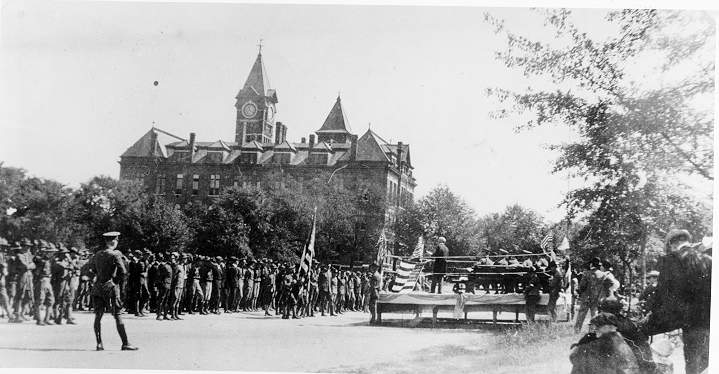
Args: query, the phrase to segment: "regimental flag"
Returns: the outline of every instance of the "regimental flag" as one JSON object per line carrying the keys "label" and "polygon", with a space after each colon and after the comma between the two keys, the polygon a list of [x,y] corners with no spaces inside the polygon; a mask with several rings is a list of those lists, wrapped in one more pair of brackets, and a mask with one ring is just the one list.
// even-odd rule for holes
{"label": "regimental flag", "polygon": [[421,260],[423,259],[425,247],[424,246],[424,238],[423,236],[419,236],[416,247],[415,248],[410,258],[413,259],[417,258]]}
{"label": "regimental flag", "polygon": [[554,239],[554,235],[552,231],[550,231],[542,240],[540,244],[541,249],[545,252],[547,252],[547,249],[552,247]]}
{"label": "regimental flag", "polygon": [[384,230],[383,228],[380,234],[377,245],[377,257],[376,261],[380,268],[382,272],[386,271],[391,271],[391,264],[389,260],[389,251],[387,246],[387,242]]}
{"label": "regimental flag", "polygon": [[558,247],[557,250],[561,252],[566,253],[568,252],[570,248],[570,244],[568,239],[565,235],[562,241]]}
{"label": "regimental flag", "polygon": [[309,275],[313,259],[315,255],[316,217],[316,206],[313,215],[312,228],[309,241],[303,252],[298,273],[298,275],[304,274]]}
{"label": "regimental flag", "polygon": [[397,293],[405,293],[410,292],[414,289],[420,274],[424,266],[425,262],[423,261],[402,260],[398,266],[391,291]]}

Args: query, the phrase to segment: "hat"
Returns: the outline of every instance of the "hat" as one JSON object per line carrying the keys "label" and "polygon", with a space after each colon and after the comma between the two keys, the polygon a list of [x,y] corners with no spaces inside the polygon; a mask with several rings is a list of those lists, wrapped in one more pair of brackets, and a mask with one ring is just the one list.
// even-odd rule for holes
{"label": "hat", "polygon": [[110,231],[112,232],[107,232],[102,234],[103,237],[110,238],[116,237],[120,236],[120,232],[114,231]]}
{"label": "hat", "polygon": [[600,258],[599,257],[595,257],[589,262],[590,266],[593,266],[598,267],[602,265],[602,262]]}
{"label": "hat", "polygon": [[440,243],[444,243],[446,242],[446,238],[442,236],[440,236],[439,238],[438,236],[438,240]]}
{"label": "hat", "polygon": [[8,241],[5,238],[1,237],[0,238],[0,246],[8,246],[10,245]]}
{"label": "hat", "polygon": [[66,247],[62,246],[60,246],[60,247],[57,254],[63,254],[70,253],[70,252]]}
{"label": "hat", "polygon": [[30,240],[26,238],[22,238],[20,244],[21,246],[25,247],[29,247],[33,246],[33,244]]}
{"label": "hat", "polygon": [[80,251],[75,247],[70,247],[69,252],[76,254],[80,254]]}
{"label": "hat", "polygon": [[613,297],[608,297],[600,302],[599,308],[601,312],[610,313],[615,315],[620,313],[622,309],[622,304],[617,298]]}
{"label": "hat", "polygon": [[171,255],[172,257],[177,258],[180,256],[178,252],[172,252]]}
{"label": "hat", "polygon": [[216,256],[215,258],[217,261],[221,261],[224,259],[220,256]]}
{"label": "hat", "polygon": [[692,237],[688,230],[681,229],[674,229],[670,230],[666,237],[665,241],[665,245],[669,245],[673,242],[683,237],[684,238],[688,241],[692,241]]}
{"label": "hat", "polygon": [[647,278],[652,277],[658,277],[660,273],[658,271],[654,270],[651,271],[646,274],[646,276]]}
{"label": "hat", "polygon": [[602,312],[597,315],[591,319],[590,324],[599,327],[607,325],[615,326],[619,325],[617,319],[614,314],[610,313]]}

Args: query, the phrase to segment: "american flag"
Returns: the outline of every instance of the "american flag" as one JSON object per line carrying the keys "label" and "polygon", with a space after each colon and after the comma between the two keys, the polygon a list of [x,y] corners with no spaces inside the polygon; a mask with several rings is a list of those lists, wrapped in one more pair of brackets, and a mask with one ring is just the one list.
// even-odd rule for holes
{"label": "american flag", "polygon": [[421,261],[412,261],[402,260],[397,268],[393,286],[392,287],[391,291],[397,293],[403,293],[410,292],[414,289],[425,262]]}
{"label": "american flag", "polygon": [[540,246],[544,252],[545,251],[546,251],[549,246],[553,245],[554,236],[552,231],[550,231],[544,238],[541,242]]}
{"label": "american flag", "polygon": [[315,244],[316,222],[316,206],[313,215],[312,228],[309,241],[303,252],[298,273],[298,275],[309,274],[314,256],[315,256]]}

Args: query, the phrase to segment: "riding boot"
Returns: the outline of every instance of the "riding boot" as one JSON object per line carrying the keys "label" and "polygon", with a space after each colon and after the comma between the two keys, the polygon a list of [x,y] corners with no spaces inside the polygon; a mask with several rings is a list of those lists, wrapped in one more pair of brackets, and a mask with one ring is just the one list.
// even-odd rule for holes
{"label": "riding boot", "polygon": [[104,349],[101,336],[101,326],[98,320],[94,325],[94,331],[97,345],[96,346],[96,350],[100,351]]}
{"label": "riding boot", "polygon": [[133,346],[129,344],[124,324],[120,323],[116,323],[117,330],[122,342],[121,350],[129,350],[131,351],[138,350],[138,348]]}

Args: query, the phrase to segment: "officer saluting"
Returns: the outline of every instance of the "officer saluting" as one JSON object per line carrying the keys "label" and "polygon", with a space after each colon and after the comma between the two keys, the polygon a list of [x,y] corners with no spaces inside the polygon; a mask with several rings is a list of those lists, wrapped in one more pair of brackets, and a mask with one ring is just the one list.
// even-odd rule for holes
{"label": "officer saluting", "polygon": [[95,312],[94,329],[97,345],[96,350],[104,350],[101,337],[101,320],[105,311],[109,309],[115,319],[117,331],[122,341],[122,350],[137,350],[138,348],[129,344],[124,324],[121,317],[120,282],[124,281],[126,270],[123,261],[121,253],[116,249],[119,241],[120,232],[108,232],[103,235],[105,242],[105,248],[96,252],[90,262],[90,269],[96,276],[95,286],[92,291],[92,298]]}

